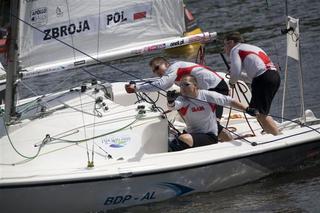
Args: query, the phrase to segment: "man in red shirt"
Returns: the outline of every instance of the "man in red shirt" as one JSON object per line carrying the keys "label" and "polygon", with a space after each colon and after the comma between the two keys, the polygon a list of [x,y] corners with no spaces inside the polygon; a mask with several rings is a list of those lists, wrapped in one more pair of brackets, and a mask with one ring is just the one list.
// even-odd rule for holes
{"label": "man in red shirt", "polygon": [[234,85],[240,78],[243,74],[252,82],[251,86],[252,90],[252,97],[248,107],[257,109],[261,113],[256,117],[261,124],[265,132],[275,135],[281,134],[280,133],[278,128],[271,116],[268,116],[272,101],[279,88],[281,82],[279,73],[267,54],[260,48],[253,45],[242,43],[243,40],[239,32],[235,32],[226,36],[224,42],[224,47],[225,51],[230,58],[231,65],[230,70],[230,85]]}

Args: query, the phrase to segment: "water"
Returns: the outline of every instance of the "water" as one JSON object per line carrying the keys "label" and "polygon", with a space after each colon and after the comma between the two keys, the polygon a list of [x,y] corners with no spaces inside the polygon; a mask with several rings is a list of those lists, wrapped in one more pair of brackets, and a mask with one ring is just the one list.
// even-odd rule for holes
{"label": "water", "polygon": [[[118,212],[208,212],[320,212],[320,165],[276,175],[242,186],[218,192],[203,193],[174,199],[164,202],[148,205],[123,209]],[[216,31],[221,35],[234,30],[240,31],[244,36],[247,42],[260,46],[270,55],[273,61],[282,67],[281,75],[283,80],[283,73],[285,66],[286,38],[280,34],[280,29],[285,27],[285,1],[265,0],[252,1],[244,0],[185,0],[186,4],[198,20],[200,26],[206,31]],[[288,2],[288,15],[300,18],[301,45],[303,65],[303,77],[305,88],[304,94],[306,108],[312,110],[319,118],[320,114],[320,103],[319,88],[320,77],[318,65],[320,57],[320,44],[319,40],[320,30],[320,1],[308,0],[294,0]],[[40,94],[78,85],[79,80],[86,80],[89,74],[78,72],[71,72],[63,75],[48,75],[35,80],[29,80],[25,82],[33,89],[33,93]],[[287,107],[285,117],[290,118],[296,117],[300,112],[300,100],[297,85],[299,80],[298,69],[299,65],[290,59],[289,72],[289,81]],[[127,60],[114,64],[119,68],[132,73],[141,78],[153,76],[147,66],[150,57],[144,57],[138,64],[133,60]],[[219,42],[207,46],[206,64],[219,71],[227,70],[218,53],[222,47]],[[94,68],[88,69],[94,74],[109,81],[128,81],[133,78],[107,67],[99,69]],[[277,116],[281,116],[282,87],[273,102],[271,113]],[[49,87],[45,86],[51,82],[59,82]],[[29,95],[24,91],[25,96]]]}

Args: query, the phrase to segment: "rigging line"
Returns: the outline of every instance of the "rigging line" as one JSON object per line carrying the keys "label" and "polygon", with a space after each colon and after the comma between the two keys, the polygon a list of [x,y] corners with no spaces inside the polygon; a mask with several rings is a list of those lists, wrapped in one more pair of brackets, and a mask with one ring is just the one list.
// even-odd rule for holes
{"label": "rigging line", "polygon": [[113,159],[112,155],[110,154],[100,146],[97,144],[95,145],[99,147],[97,148],[100,148],[104,153],[105,151],[105,155],[106,154],[108,159]]}
{"label": "rigging line", "polygon": [[[61,140],[61,138],[63,138],[73,134],[79,133],[79,129],[83,127],[84,126],[78,126],[80,127],[76,127],[72,129],[68,130],[64,132],[59,133],[54,136],[51,136],[51,139],[54,138],[56,140]],[[96,122],[96,124],[103,125],[108,123],[109,122],[114,122],[115,119],[112,119],[110,120],[98,122]],[[129,117],[124,117],[120,118],[124,120],[120,120],[122,121],[126,120],[131,119],[132,116],[127,116]],[[92,124],[89,124],[85,125],[85,127],[91,127],[94,125]],[[116,119],[116,121],[121,121],[118,119]],[[53,140],[49,141],[51,142]],[[41,142],[37,143],[38,144]],[[38,146],[40,145],[35,145]],[[135,116],[136,118],[136,115]]]}
{"label": "rigging line", "polygon": [[232,139],[235,140],[243,140],[253,146],[256,146],[258,144],[256,142],[252,142],[246,139],[245,137],[238,134],[232,131],[231,132],[228,128],[224,128],[231,133],[232,134],[233,134],[239,138],[237,139]]}
{"label": "rigging line", "polygon": [[[51,91],[55,91],[56,89],[61,87],[61,85],[62,85],[68,80],[72,77],[72,73],[71,75],[70,73],[68,77],[64,77],[62,82],[61,82],[52,89],[51,90]],[[38,92],[36,92],[22,80],[18,82],[20,83],[27,89],[36,96],[40,96],[40,95],[36,93]],[[43,97],[47,96],[45,97],[50,97],[51,95],[55,95],[53,94],[49,94],[44,96]]]}
{"label": "rigging line", "polygon": [[[73,106],[67,104],[61,101],[57,101],[66,107],[70,108],[74,110],[82,113],[83,114],[91,115],[92,116],[97,116],[93,113],[87,112],[83,110],[82,105],[83,104],[80,104],[81,108],[81,110],[80,110]],[[80,97],[80,101],[81,103],[81,99]],[[80,95],[81,97],[81,94]]]}
{"label": "rigging line", "polygon": [[[74,140],[65,140],[60,137],[59,138],[50,136],[50,144],[67,143],[73,143],[77,144],[78,143],[82,143],[86,141],[84,140],[92,140],[93,138],[84,139],[76,141]],[[139,118],[140,117],[136,116],[136,119],[128,125],[119,129],[115,130],[111,132],[106,133],[96,136],[95,135],[95,139],[101,137],[118,132],[119,132],[125,129],[129,126],[135,123]],[[153,122],[152,121],[148,121],[146,122],[141,122],[141,123],[134,126],[135,127],[142,126],[149,122]],[[154,116],[158,118],[160,116]],[[130,127],[131,130],[134,127]],[[57,142],[52,142],[55,141]],[[71,131],[70,129],[69,131]],[[64,135],[63,137],[65,137]]]}
{"label": "rigging line", "polygon": [[20,81],[21,84],[32,93],[36,96],[39,96],[39,94],[38,94],[30,87],[25,83],[22,81]]}
{"label": "rigging line", "polygon": [[265,1],[266,5],[266,10],[269,10],[269,4],[268,0]]}
{"label": "rigging line", "polygon": [[[49,103],[66,95],[71,91],[68,91],[49,100],[43,101],[43,98],[46,97],[50,97],[51,94],[47,96],[43,95],[37,98],[36,99],[24,104],[18,107],[21,107],[25,105],[27,105],[28,106],[24,108],[17,112],[21,113],[26,112],[27,112],[36,108],[38,108],[38,104],[34,105],[34,103],[41,103],[41,100],[44,104],[45,102],[49,108],[50,107]],[[48,113],[53,112],[58,110],[61,108],[55,109],[53,109],[45,112]],[[64,105],[65,105],[63,102],[60,101],[58,102]],[[84,104],[89,104],[93,102],[88,102]],[[80,104],[79,105],[75,105],[72,107],[80,106]],[[63,106],[65,107],[67,106]]]}
{"label": "rigging line", "polygon": [[[308,133],[312,132],[314,131],[319,132],[318,130],[314,129],[314,130],[312,129],[310,130],[308,130],[303,132],[297,133],[283,137],[276,139],[272,140],[259,143],[253,142],[251,143],[256,143],[256,145],[261,145],[270,143],[278,141],[289,138],[296,136],[302,135]],[[319,129],[320,129],[320,128],[316,128]]]}
{"label": "rigging line", "polygon": [[[243,113],[246,121],[250,129],[254,136],[255,135],[256,135],[249,122],[245,112]],[[240,96],[236,88],[233,88],[235,91],[239,101],[240,101]],[[262,126],[258,120],[257,120],[261,127],[263,130]],[[248,101],[247,98],[245,98],[248,104],[250,103]],[[240,89],[239,83],[238,86]],[[243,96],[245,96],[244,93]]]}
{"label": "rigging line", "polygon": [[[318,132],[318,130],[314,129],[309,130],[302,132],[290,135],[283,137],[268,141],[258,143],[253,141],[250,141],[244,138],[240,135],[227,129],[229,132],[237,136],[241,140],[243,140],[247,142],[253,146],[266,144],[274,142],[280,141],[284,139],[290,138],[296,136],[308,133],[314,131]],[[319,129],[320,129],[320,128],[316,128]]]}
{"label": "rigging line", "polygon": [[[19,81],[22,85],[30,91],[36,96],[41,96],[38,94],[22,80],[20,81]],[[55,89],[50,90],[53,91],[54,91],[66,82],[66,81],[70,79],[72,75],[71,74],[67,77],[64,77],[64,80],[53,88]],[[42,101],[49,107],[50,107],[49,102],[60,97],[59,95],[59,97],[55,97],[55,98],[48,101]],[[53,92],[52,94],[44,95],[42,95],[40,99],[42,99],[44,97],[49,97],[55,95]]]}
{"label": "rigging line", "polygon": [[[94,161],[94,149],[95,141],[93,137],[92,146],[92,154],[91,152],[92,156],[90,157],[92,157],[91,161],[92,165]],[[96,120],[96,116],[95,116],[93,116],[93,129],[92,127],[93,133],[92,132],[94,138],[95,134]],[[97,103],[95,100],[94,107],[93,111],[94,115],[96,115],[97,112],[97,116],[99,116],[97,108]],[[95,92],[94,99],[97,100],[96,98],[96,94]]]}
{"label": "rigging line", "polygon": [[[154,87],[160,90],[166,92],[163,89],[155,85],[154,85],[147,81],[137,76],[119,68],[109,63],[107,63],[95,58],[81,50],[61,40],[57,38],[51,37],[53,39],[73,49],[73,50],[78,52],[86,56],[96,62],[105,66],[111,67],[111,68],[115,69],[115,70],[128,75],[143,82],[149,83],[150,84]],[[42,34],[46,34],[42,30],[36,27],[22,19],[15,15],[16,14],[11,13],[11,17],[12,16],[18,20],[29,26],[34,29],[42,33]],[[164,94],[160,93],[161,95],[165,96]]]}
{"label": "rigging line", "polygon": [[[84,137],[87,138],[86,131],[86,127],[85,123],[84,114],[82,102],[82,93],[79,93],[79,97],[81,110],[82,121],[83,123]],[[86,147],[87,161],[90,162],[90,157],[88,145],[86,140],[85,143],[86,141]],[[76,109],[75,107],[74,109]]]}
{"label": "rigging line", "polygon": [[[227,118],[226,128],[227,130],[228,125],[229,125],[231,113],[232,111],[232,107],[229,108],[228,120]],[[231,94],[232,92],[231,96],[233,99],[234,95],[234,91],[232,88]]]}
{"label": "rigging line", "polygon": [[[56,149],[50,151],[44,152],[43,153],[38,155],[38,157],[42,156],[58,151],[65,149],[66,149],[75,145],[76,144],[72,144],[70,145]],[[31,161],[32,160],[34,159],[27,159],[25,160],[10,164],[6,164],[9,165],[13,165],[11,166],[24,164]]]}
{"label": "rigging line", "polygon": [[[175,127],[172,122],[169,121],[167,115],[164,110],[160,107],[157,106],[156,103],[159,99],[160,96],[158,91],[158,95],[155,101],[149,96],[145,93],[143,91],[141,95],[136,93],[138,99],[139,96],[141,98],[140,102],[141,101],[145,100],[144,101],[150,104],[152,104],[153,107],[161,113],[162,113],[163,116],[167,119],[169,127],[170,127],[174,130],[179,134],[181,134],[181,132],[176,128]],[[147,97],[146,98],[150,99],[149,100],[149,101],[144,98],[143,95]]]}
{"label": "rigging line", "polygon": [[124,126],[118,129],[105,133],[89,138],[78,140],[68,140],[62,139],[51,137],[50,136],[51,141],[54,140],[58,140],[68,143],[78,143],[87,142],[88,140],[92,140],[98,138],[108,135],[118,132],[122,131],[123,130],[132,125],[139,120],[139,116],[136,116],[135,120]]}
{"label": "rigging line", "polygon": [[[69,3],[68,5],[68,0],[66,0],[66,4],[68,13],[68,17],[69,21],[68,19],[69,25],[71,24],[70,12]],[[71,40],[72,46],[74,46],[74,42],[73,35],[71,35]],[[75,49],[71,49],[73,50],[74,59],[76,62],[76,56]]]}
{"label": "rigging line", "polygon": [[13,143],[13,142],[9,134],[7,127],[5,123],[5,114],[1,114],[3,117],[3,125],[8,139],[11,146],[17,154],[24,158],[31,160],[36,158],[39,154],[43,146],[47,141],[45,139],[47,138],[43,139],[43,140],[39,146],[37,151],[35,155],[33,156],[27,156],[23,154],[17,149]]}
{"label": "rigging line", "polygon": [[99,5],[98,9],[99,9],[98,15],[99,13],[98,18],[99,16],[98,21],[98,27],[97,42],[97,59],[99,59],[99,55],[100,43],[100,22],[101,16],[100,18],[101,14],[101,0],[99,0]]}
{"label": "rigging line", "polygon": [[294,121],[294,120],[279,116],[271,115],[269,113],[269,116],[274,117],[279,119],[283,119],[299,125],[302,127],[306,127],[318,133],[319,134],[320,134],[320,130],[319,132],[318,130],[314,128],[309,125],[307,125],[303,123],[300,121]]}
{"label": "rigging line", "polygon": [[[248,105],[249,105],[250,102],[249,101],[245,93],[249,90],[247,89],[246,91],[242,90],[242,87],[240,87],[245,85],[239,82],[238,82],[236,83],[240,91],[243,95],[243,96],[245,99]],[[220,53],[220,55],[224,62],[226,66],[230,73],[230,65],[228,64],[226,59],[223,53]],[[244,114],[244,115],[249,127],[254,135],[255,135],[255,134],[249,122],[245,113]],[[235,87],[235,91],[240,102],[240,97],[236,88]],[[257,120],[262,129],[263,129],[262,125],[259,120]]]}
{"label": "rigging line", "polygon": [[[52,89],[51,90],[51,91],[55,91],[58,89],[56,88],[61,88],[62,85],[66,83],[65,82],[71,78],[72,76],[73,78],[73,75],[71,71],[70,74],[66,76],[63,77],[63,81],[58,84]],[[50,95],[49,96],[50,98]]]}

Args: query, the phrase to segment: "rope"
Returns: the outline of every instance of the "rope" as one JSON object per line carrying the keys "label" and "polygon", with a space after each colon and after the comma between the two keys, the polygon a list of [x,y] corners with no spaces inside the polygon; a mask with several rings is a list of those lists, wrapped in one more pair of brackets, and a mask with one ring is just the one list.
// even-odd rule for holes
{"label": "rope", "polygon": [[0,114],[3,116],[3,123],[6,134],[8,139],[11,146],[18,155],[24,158],[31,160],[35,159],[39,154],[44,144],[48,142],[48,140],[47,136],[43,139],[35,155],[31,156],[26,156],[28,155],[23,154],[17,149],[13,143],[13,141],[12,141],[8,131],[7,127],[5,123],[5,114],[3,113]]}
{"label": "rope", "polygon": [[[81,111],[83,113],[81,113],[83,125],[84,135],[85,138],[87,138],[85,125],[84,114],[85,114],[83,110],[82,98],[82,94],[80,91],[79,96]],[[88,145],[86,140],[86,152],[88,164],[89,166],[90,158],[89,150]],[[74,108],[72,109],[76,110],[78,109]],[[72,108],[71,105],[70,107]]]}
{"label": "rope", "polygon": [[203,65],[205,64],[205,49],[201,44],[200,46],[197,53],[196,59],[196,63]]}
{"label": "rope", "polygon": [[132,125],[139,120],[139,116],[136,116],[136,119],[123,127],[120,128],[116,130],[108,132],[109,133],[104,133],[99,135],[84,139],[78,140],[68,140],[52,137],[50,137],[50,141],[58,140],[68,143],[81,143],[98,138],[108,135],[118,132],[122,131],[123,130]]}
{"label": "rope", "polygon": [[[256,135],[250,124],[246,115],[246,113],[243,113],[245,118],[246,122],[248,125],[250,129],[254,136],[255,135]],[[236,88],[233,88],[235,91],[239,101],[240,103],[240,97],[238,92]],[[245,98],[248,104],[249,104],[247,99]],[[245,96],[245,94],[242,95]],[[240,89],[239,85],[238,86]],[[261,124],[260,125],[261,127]]]}
{"label": "rope", "polygon": [[[40,152],[44,145],[50,143],[52,144],[52,141],[57,140],[58,140],[69,143],[75,143],[75,144],[79,143],[86,142],[89,140],[93,140],[97,138],[112,134],[118,132],[119,132],[134,124],[134,123],[140,119],[139,115],[137,115],[135,119],[135,120],[124,126],[116,130],[102,134],[89,138],[84,139],[75,141],[76,140],[64,140],[60,138],[51,137],[48,133],[42,141],[40,145],[37,145],[38,149],[36,154],[32,156],[27,156],[23,154],[15,147],[7,130],[5,123],[4,122],[5,131],[11,146],[18,155],[29,160],[32,160],[39,156]],[[13,163],[15,164],[0,164],[3,165],[15,165],[18,163]],[[108,158],[112,157],[109,153],[108,155]],[[3,116],[4,116],[4,114],[0,114]],[[3,123],[4,121],[6,119],[3,119]],[[104,152],[106,152],[105,149]]]}

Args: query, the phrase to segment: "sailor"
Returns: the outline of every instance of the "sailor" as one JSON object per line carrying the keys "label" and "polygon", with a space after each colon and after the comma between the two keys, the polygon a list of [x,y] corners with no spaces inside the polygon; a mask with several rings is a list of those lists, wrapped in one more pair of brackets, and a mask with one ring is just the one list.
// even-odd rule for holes
{"label": "sailor", "polygon": [[173,91],[168,91],[167,94],[168,108],[178,110],[185,122],[187,127],[186,132],[180,135],[174,140],[170,142],[169,146],[172,151],[177,151],[193,147],[196,147],[218,143],[217,132],[218,134],[218,128],[216,120],[216,114],[215,112],[217,105],[230,106],[246,112],[254,117],[258,113],[256,109],[247,108],[242,104],[232,98],[213,91],[204,90],[200,90],[196,79],[193,75],[187,74],[182,76],[182,78],[179,84],[180,88],[181,96],[176,97]]}
{"label": "sailor", "polygon": [[277,136],[280,133],[278,128],[272,117],[268,115],[271,105],[273,99],[280,86],[280,75],[275,66],[265,52],[260,48],[253,45],[242,43],[243,40],[239,32],[234,32],[227,35],[224,40],[224,47],[225,51],[230,58],[231,65],[230,72],[230,79],[229,83],[232,88],[239,79],[242,71],[252,83],[251,85],[252,95],[249,105],[250,108],[258,109],[260,113],[257,118],[266,133],[270,133]]}
{"label": "sailor", "polygon": [[[225,95],[229,95],[229,89],[227,84],[222,77],[217,74],[216,72],[205,66],[189,62],[181,61],[177,61],[171,64],[165,58],[161,57],[155,57],[149,62],[149,66],[150,66],[154,74],[161,78],[156,80],[149,84],[129,84],[125,85],[125,88],[128,93],[141,92],[150,92],[169,89],[173,84],[179,84],[182,76],[186,74],[192,74],[197,80],[199,89],[214,91]],[[232,137],[228,131],[226,130],[218,123],[219,129],[219,139],[225,141],[232,140]],[[222,117],[223,111],[223,106],[217,106],[216,113],[217,121],[219,122]]]}

